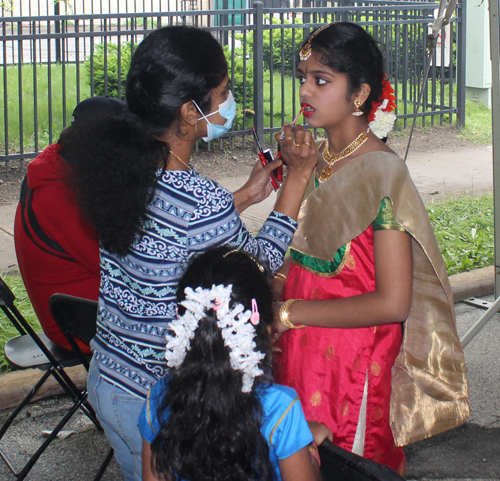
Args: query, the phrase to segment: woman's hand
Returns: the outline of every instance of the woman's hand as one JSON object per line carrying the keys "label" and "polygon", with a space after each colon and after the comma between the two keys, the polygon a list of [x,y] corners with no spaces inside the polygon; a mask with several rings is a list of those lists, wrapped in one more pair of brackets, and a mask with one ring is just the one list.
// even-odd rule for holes
{"label": "woman's hand", "polygon": [[282,158],[288,168],[288,175],[306,175],[308,179],[317,163],[317,149],[311,132],[298,125],[293,128],[289,123],[285,123],[282,131],[274,135],[279,145]]}
{"label": "woman's hand", "polygon": [[277,133],[275,137],[281,149],[281,156],[287,167],[287,174],[282,188],[275,206],[275,210],[284,214],[293,219],[297,219],[303,197],[312,175],[314,169],[317,163],[317,150],[311,132],[307,131],[302,126],[296,126],[294,132],[290,123],[285,123],[282,133]]}
{"label": "woman's hand", "polygon": [[324,440],[327,439],[333,443],[333,434],[331,430],[325,425],[316,421],[307,421],[310,430],[313,435],[314,443],[318,446],[323,443]]}
{"label": "woman's hand", "polygon": [[256,162],[248,179],[244,186],[233,193],[235,201],[236,210],[240,213],[250,206],[263,201],[273,192],[273,188],[270,179],[271,172],[284,163],[280,159],[276,159],[274,162],[270,163],[264,167],[259,160]]}

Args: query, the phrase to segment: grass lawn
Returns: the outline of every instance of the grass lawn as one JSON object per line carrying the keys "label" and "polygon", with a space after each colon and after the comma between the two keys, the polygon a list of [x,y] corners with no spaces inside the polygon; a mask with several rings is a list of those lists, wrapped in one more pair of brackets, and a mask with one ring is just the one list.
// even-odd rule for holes
{"label": "grass lawn", "polygon": [[[21,276],[18,272],[0,273],[2,278],[13,292],[16,297],[15,304],[18,309],[36,331],[42,331],[39,322],[34,312],[30,301],[25,290]],[[5,315],[3,311],[0,311],[0,375],[10,370],[4,356],[4,344],[10,339],[20,334],[18,332]]]}

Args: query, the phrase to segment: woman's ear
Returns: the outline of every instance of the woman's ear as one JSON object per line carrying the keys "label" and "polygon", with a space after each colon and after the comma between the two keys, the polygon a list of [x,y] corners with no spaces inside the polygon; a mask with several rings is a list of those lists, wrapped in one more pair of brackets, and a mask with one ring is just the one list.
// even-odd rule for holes
{"label": "woman's ear", "polygon": [[180,113],[181,120],[185,123],[190,125],[195,126],[197,122],[200,115],[198,111],[191,100],[186,102],[181,106]]}
{"label": "woman's ear", "polygon": [[354,96],[354,100],[359,99],[362,103],[361,105],[365,103],[369,96],[371,92],[371,88],[369,84],[365,83],[362,83],[358,91]]}

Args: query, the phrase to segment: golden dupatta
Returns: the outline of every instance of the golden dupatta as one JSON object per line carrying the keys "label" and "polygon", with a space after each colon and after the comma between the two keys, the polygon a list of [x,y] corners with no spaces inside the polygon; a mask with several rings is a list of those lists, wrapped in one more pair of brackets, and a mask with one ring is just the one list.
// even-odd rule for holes
{"label": "golden dupatta", "polygon": [[468,389],[464,356],[456,330],[453,297],[445,266],[424,206],[403,160],[394,154],[383,152],[373,152],[352,159],[325,182],[311,192],[303,203],[298,217],[299,227],[294,237],[292,248],[311,256],[330,262],[339,248],[365,231],[377,216],[382,199],[387,196],[392,200],[395,219],[412,237],[413,273],[413,288],[410,312],[405,324],[401,349],[392,370],[391,415],[391,426],[397,447],[403,446],[432,436],[462,424],[469,415]]}

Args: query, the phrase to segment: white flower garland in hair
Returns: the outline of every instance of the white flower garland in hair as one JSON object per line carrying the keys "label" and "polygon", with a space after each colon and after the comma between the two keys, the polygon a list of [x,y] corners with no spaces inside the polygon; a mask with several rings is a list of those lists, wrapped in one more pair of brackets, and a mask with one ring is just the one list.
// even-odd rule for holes
{"label": "white flower garland in hair", "polygon": [[387,112],[381,109],[384,107],[380,106],[375,113],[375,119],[368,124],[372,132],[380,139],[385,138],[393,130],[396,119],[396,115],[392,112]]}
{"label": "white flower garland in hair", "polygon": [[389,133],[393,130],[396,119],[396,115],[392,112],[386,112],[382,110],[377,110],[374,120],[368,124],[372,132],[380,139],[387,137]]}
{"label": "white flower garland in hair", "polygon": [[217,319],[217,324],[221,331],[225,346],[229,348],[230,360],[232,368],[243,373],[242,392],[251,392],[255,377],[262,375],[263,371],[258,366],[261,360],[265,358],[265,354],[256,350],[254,325],[258,324],[259,320],[253,316],[250,310],[244,311],[243,305],[238,303],[233,309],[229,307],[233,285],[213,285],[211,289],[206,289],[199,287],[194,290],[189,287],[185,289],[186,299],[180,303],[186,310],[185,314],[172,321],[169,327],[176,335],[166,334],[167,343],[165,356],[168,367],[175,368],[180,366],[190,348],[190,343],[201,319],[207,316],[207,310],[214,309]]}

